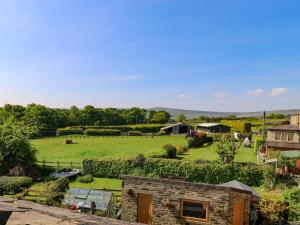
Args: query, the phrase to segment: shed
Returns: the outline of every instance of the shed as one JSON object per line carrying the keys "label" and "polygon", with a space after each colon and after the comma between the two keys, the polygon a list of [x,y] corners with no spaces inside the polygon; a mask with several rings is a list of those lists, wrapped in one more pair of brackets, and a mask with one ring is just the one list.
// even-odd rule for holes
{"label": "shed", "polygon": [[67,192],[64,197],[62,204],[67,206],[76,205],[77,208],[82,210],[82,211],[86,212],[90,211],[91,207],[91,204],[94,200],[96,207],[96,211],[100,213],[102,215],[109,217],[114,218],[116,214],[116,212],[114,208],[114,197],[113,192],[109,191],[102,190],[86,189],[72,188],[67,191]]}
{"label": "shed", "polygon": [[200,123],[202,124],[198,124],[196,128],[199,131],[210,133],[226,133],[231,131],[231,127],[229,126],[218,123]]}
{"label": "shed", "polygon": [[166,127],[161,128],[161,131],[163,131],[167,134],[185,134],[189,132],[192,128],[193,127],[189,125],[184,123],[176,123],[178,124],[173,124],[165,126]]}

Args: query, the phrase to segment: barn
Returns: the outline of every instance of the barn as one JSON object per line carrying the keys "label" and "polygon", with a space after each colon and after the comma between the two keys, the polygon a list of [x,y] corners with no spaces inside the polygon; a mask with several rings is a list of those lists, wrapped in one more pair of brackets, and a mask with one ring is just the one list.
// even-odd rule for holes
{"label": "barn", "polygon": [[217,123],[202,123],[197,125],[196,130],[208,133],[226,133],[231,131],[231,127],[229,126]]}
{"label": "barn", "polygon": [[167,134],[184,134],[188,133],[192,128],[193,130],[192,126],[189,125],[184,123],[179,123],[175,124],[172,124],[165,127],[161,128],[161,131],[163,131]]}

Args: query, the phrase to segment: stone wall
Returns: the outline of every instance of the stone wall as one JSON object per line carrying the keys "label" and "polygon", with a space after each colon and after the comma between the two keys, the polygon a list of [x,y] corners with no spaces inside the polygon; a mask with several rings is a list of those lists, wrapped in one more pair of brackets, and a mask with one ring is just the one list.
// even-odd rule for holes
{"label": "stone wall", "polygon": [[153,197],[152,207],[153,207],[152,217],[153,225],[169,225],[184,224],[184,220],[181,219],[180,214],[181,200],[185,199],[201,201],[209,203],[209,222],[198,222],[195,224],[204,225],[231,225],[232,223],[233,211],[232,213],[233,203],[236,198],[243,198],[245,203],[244,221],[243,225],[249,225],[249,214],[251,193],[237,189],[204,184],[191,183],[178,180],[164,179],[158,179],[139,177],[124,176],[123,179],[122,202],[122,220],[135,222],[137,219],[137,211],[138,193],[151,194]]}

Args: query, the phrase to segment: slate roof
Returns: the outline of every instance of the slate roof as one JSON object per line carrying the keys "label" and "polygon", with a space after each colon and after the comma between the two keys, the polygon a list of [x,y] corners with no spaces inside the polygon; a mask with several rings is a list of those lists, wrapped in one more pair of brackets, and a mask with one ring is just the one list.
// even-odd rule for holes
{"label": "slate roof", "polygon": [[250,192],[252,192],[252,195],[260,198],[260,195],[253,189],[247,185],[235,180],[228,182],[218,185],[219,186],[225,187],[229,187],[238,189]]}

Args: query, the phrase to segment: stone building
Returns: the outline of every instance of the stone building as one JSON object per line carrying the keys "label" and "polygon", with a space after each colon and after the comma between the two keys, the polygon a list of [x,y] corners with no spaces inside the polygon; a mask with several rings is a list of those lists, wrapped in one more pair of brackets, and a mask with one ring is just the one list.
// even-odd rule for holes
{"label": "stone building", "polygon": [[168,179],[158,179],[141,177],[123,176],[122,204],[122,220],[147,224],[160,225],[194,224],[203,225],[248,225],[249,221],[250,203],[253,197],[251,191],[242,190],[228,186],[203,184],[186,182],[184,180]]}

